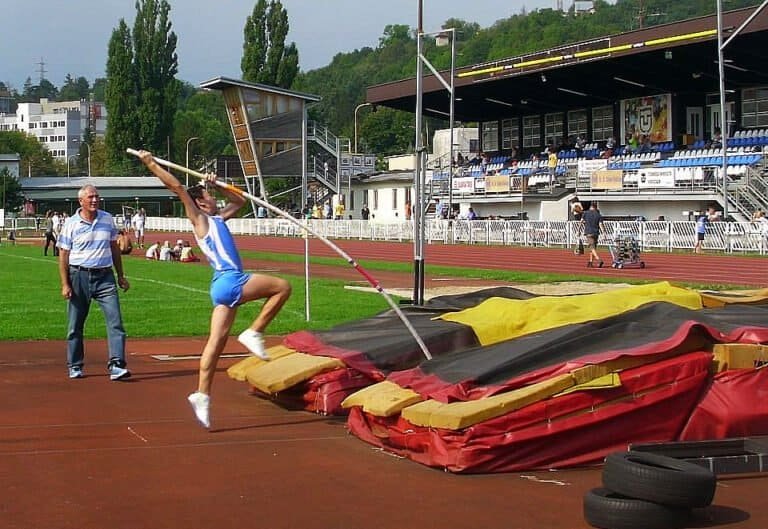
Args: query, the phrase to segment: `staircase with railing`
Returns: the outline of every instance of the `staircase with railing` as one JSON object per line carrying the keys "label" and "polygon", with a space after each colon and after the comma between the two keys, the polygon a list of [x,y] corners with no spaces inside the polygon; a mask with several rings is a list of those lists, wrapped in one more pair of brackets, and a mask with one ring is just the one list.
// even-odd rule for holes
{"label": "staircase with railing", "polygon": [[729,180],[727,191],[729,209],[735,212],[731,215],[738,221],[746,221],[751,220],[753,214],[756,210],[760,209],[764,211],[768,211],[768,178],[760,171],[750,168],[745,176],[737,181]]}
{"label": "staircase with railing", "polygon": [[333,194],[342,193],[350,183],[351,174],[344,173],[340,169],[340,163],[342,155],[351,153],[351,139],[337,136],[326,127],[316,122],[309,122],[307,131],[308,149],[307,171],[308,179],[316,184],[309,187],[314,190],[312,194],[316,202],[321,203],[326,200]]}

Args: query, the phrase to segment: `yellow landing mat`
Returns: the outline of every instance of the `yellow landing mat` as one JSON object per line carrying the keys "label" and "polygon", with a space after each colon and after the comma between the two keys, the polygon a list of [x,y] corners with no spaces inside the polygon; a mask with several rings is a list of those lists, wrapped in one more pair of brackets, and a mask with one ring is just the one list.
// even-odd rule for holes
{"label": "yellow landing mat", "polygon": [[768,288],[754,290],[747,290],[735,293],[707,292],[702,292],[701,295],[704,307],[709,308],[720,308],[730,304],[768,304]]}
{"label": "yellow landing mat", "polygon": [[490,298],[476,306],[462,311],[443,314],[439,318],[471,326],[482,345],[489,345],[520,336],[565,325],[601,319],[634,309],[651,302],[662,301],[676,304],[691,309],[697,310],[703,308],[700,294],[695,291],[673,286],[666,281],[652,284],[627,287],[599,293],[575,296],[542,296],[524,300],[515,300],[500,298]]}
{"label": "yellow landing mat", "polygon": [[473,401],[455,402],[446,404],[433,400],[422,400],[418,394],[388,381],[377,383],[352,394],[345,399],[341,406],[347,408],[361,406],[365,412],[378,416],[392,416],[400,412],[403,418],[419,426],[458,430],[524,407],[544,399],[576,391],[599,390],[621,386],[617,372],[668,358],[671,354],[664,353],[654,355],[624,356],[598,364],[588,364],[561,375],[525,387]]}
{"label": "yellow landing mat", "polygon": [[319,373],[345,366],[339,359],[294,352],[269,361],[256,363],[247,368],[245,373],[246,379],[252,386],[265,393],[272,394],[280,392],[304,381]]}
{"label": "yellow landing mat", "polygon": [[[242,382],[246,380],[246,372],[250,367],[262,364],[266,362],[255,356],[250,356],[230,366],[227,370],[228,376],[234,380]],[[271,359],[271,361],[290,354],[294,354],[296,351],[281,345],[277,345],[267,349],[267,352]]]}
{"label": "yellow landing mat", "polygon": [[404,408],[412,405],[423,400],[419,394],[409,389],[404,388],[392,382],[387,381],[383,381],[362,389],[348,396],[342,403],[342,408],[351,408],[355,406],[361,406],[365,412],[378,416],[392,416],[397,414]]}

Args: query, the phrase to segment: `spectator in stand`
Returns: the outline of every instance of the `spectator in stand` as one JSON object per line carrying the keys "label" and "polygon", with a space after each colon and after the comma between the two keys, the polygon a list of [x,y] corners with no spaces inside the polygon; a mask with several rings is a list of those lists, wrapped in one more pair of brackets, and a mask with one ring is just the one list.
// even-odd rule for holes
{"label": "spectator in stand", "polygon": [[715,127],[713,135],[710,144],[710,148],[717,149],[721,149],[723,145],[722,140],[722,135],[720,127]]}
{"label": "spectator in stand", "polygon": [[458,152],[456,162],[457,166],[461,167],[462,166],[463,166],[465,161],[463,156],[461,152]]}
{"label": "spectator in stand", "polygon": [[471,206],[468,209],[467,216],[467,220],[475,220],[477,219],[477,215]]}
{"label": "spectator in stand", "polygon": [[584,232],[588,247],[590,252],[587,267],[593,267],[596,260],[597,266],[601,268],[605,265],[597,252],[597,248],[600,232],[604,230],[603,222],[603,218],[599,211],[597,202],[593,200],[590,205],[590,209],[583,213],[582,222],[584,226]]}
{"label": "spectator in stand", "polygon": [[265,206],[261,205],[259,205],[257,209],[257,218],[262,219],[268,218],[267,217],[267,210]]}
{"label": "spectator in stand", "polygon": [[586,140],[580,135],[578,135],[575,142],[574,149],[576,150],[577,156],[579,158],[583,157],[583,152],[585,148],[586,144]]}
{"label": "spectator in stand", "polygon": [[145,253],[146,259],[151,260],[159,260],[159,254],[161,243],[158,241],[148,247]]}
{"label": "spectator in stand", "polygon": [[322,218],[327,219],[332,219],[332,209],[330,201],[326,201],[323,207]]}
{"label": "spectator in stand", "polygon": [[549,184],[551,188],[556,180],[556,176],[558,163],[558,159],[556,150],[554,145],[550,145],[549,149],[547,167],[548,167],[549,179]]}
{"label": "spectator in stand", "polygon": [[406,201],[404,207],[405,220],[411,220],[412,214],[412,209],[410,201]]}
{"label": "spectator in stand", "polygon": [[362,220],[369,220],[370,212],[369,208],[368,208],[367,204],[363,204],[361,211],[361,216]]}
{"label": "spectator in stand", "polygon": [[480,156],[480,161],[481,171],[484,175],[486,173],[487,167],[489,163],[489,158],[487,154],[481,151]]}
{"label": "spectator in stand", "polygon": [[652,152],[653,147],[649,135],[642,135],[640,140],[640,144],[638,148],[638,153],[647,153]]}

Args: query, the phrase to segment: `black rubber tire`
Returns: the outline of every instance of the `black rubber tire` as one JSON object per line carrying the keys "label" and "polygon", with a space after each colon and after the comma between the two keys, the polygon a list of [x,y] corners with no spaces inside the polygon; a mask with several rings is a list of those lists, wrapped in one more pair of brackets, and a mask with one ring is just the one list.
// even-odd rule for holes
{"label": "black rubber tire", "polygon": [[608,489],[625,496],[671,506],[690,508],[707,506],[713,501],[716,485],[716,476],[708,469],[686,461],[651,453],[629,451],[610,454],[606,459],[603,471],[603,483]]}
{"label": "black rubber tire", "polygon": [[592,526],[603,529],[675,529],[684,527],[690,518],[690,509],[672,507],[632,498],[628,498],[605,488],[595,488],[585,494],[583,502],[584,519]]}

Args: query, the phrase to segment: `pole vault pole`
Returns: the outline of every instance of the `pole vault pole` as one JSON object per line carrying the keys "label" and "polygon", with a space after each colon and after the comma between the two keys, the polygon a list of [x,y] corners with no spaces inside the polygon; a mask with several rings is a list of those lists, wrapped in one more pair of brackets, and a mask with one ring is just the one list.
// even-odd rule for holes
{"label": "pole vault pole", "polygon": [[[414,327],[394,301],[375,278],[373,277],[345,252],[330,240],[313,230],[309,225],[305,225],[283,210],[249,193],[245,192],[233,185],[217,181],[213,182],[221,188],[240,195],[268,209],[274,213],[288,220],[317,238],[338,254],[366,279],[371,286],[384,297],[387,302],[401,320],[413,337],[427,360],[431,360],[432,356],[421,338],[417,333]],[[206,175],[166,160],[157,157],[153,157],[157,163],[166,167],[178,170],[203,180],[207,179]],[[128,148],[127,152],[137,157],[141,154],[136,150]]]}

